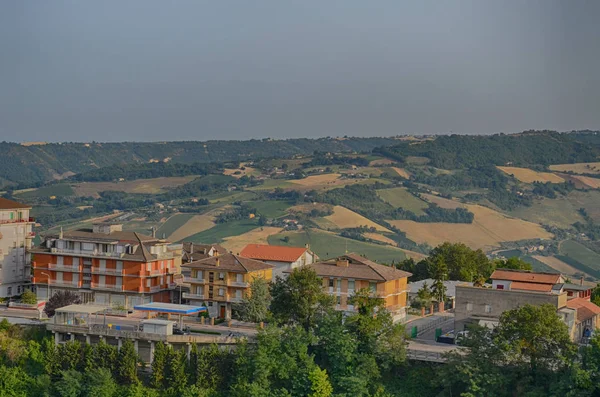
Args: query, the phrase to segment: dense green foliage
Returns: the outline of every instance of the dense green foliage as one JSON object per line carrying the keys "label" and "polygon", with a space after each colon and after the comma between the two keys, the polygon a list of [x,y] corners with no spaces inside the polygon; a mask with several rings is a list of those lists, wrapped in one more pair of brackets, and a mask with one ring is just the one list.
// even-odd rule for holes
{"label": "dense green foliage", "polygon": [[540,165],[596,161],[600,153],[600,146],[582,142],[580,135],[563,134],[550,131],[529,131],[520,134],[510,135],[499,134],[488,136],[475,136],[459,135],[441,136],[436,139],[414,144],[409,141],[402,142],[390,148],[376,148],[373,153],[379,153],[402,161],[408,156],[417,156],[429,158],[432,166],[444,169],[458,169],[479,167],[493,165],[504,165],[511,164],[519,166]]}
{"label": "dense green foliage", "polygon": [[128,180],[145,179],[163,177],[173,177],[193,175],[205,175],[218,172],[223,169],[223,165],[219,163],[197,163],[187,164],[167,162],[160,162],[156,163],[126,164],[117,164],[76,174],[67,180],[78,182],[88,182],[111,181],[122,179]]}

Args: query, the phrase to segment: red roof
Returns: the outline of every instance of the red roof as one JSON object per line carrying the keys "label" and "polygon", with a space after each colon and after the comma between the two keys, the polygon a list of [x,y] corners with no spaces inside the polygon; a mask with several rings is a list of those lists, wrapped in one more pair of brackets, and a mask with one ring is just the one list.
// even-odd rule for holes
{"label": "red roof", "polygon": [[32,207],[31,206],[24,204],[19,203],[15,201],[0,197],[0,210],[17,209],[29,209]]}
{"label": "red roof", "polygon": [[549,273],[536,273],[527,271],[511,270],[499,269],[494,271],[490,277],[493,280],[504,280],[520,282],[526,283],[549,284],[555,284],[560,283],[561,274]]}
{"label": "red roof", "polygon": [[577,310],[577,322],[582,322],[594,317],[595,316],[600,315],[600,307],[589,301],[585,299],[581,298],[576,298],[567,301],[567,307]]}
{"label": "red roof", "polygon": [[307,250],[307,248],[301,247],[291,247],[257,244],[249,244],[240,252],[240,256],[264,261],[266,260],[284,262],[289,262],[291,263],[297,261]]}

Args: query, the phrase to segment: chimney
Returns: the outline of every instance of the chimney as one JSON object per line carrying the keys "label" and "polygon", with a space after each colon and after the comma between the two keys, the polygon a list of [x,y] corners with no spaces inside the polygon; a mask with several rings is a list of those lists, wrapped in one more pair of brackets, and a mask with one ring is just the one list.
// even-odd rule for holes
{"label": "chimney", "polygon": [[349,267],[349,261],[346,259],[338,259],[336,262],[336,266],[341,267]]}
{"label": "chimney", "polygon": [[156,230],[155,226],[152,226],[151,231],[152,229],[152,237],[155,238],[156,238]]}
{"label": "chimney", "polygon": [[220,259],[217,254],[216,259],[216,261],[215,262],[217,267],[220,266]]}
{"label": "chimney", "polygon": [[61,225],[59,235],[59,239],[63,239],[63,228]]}
{"label": "chimney", "polygon": [[582,275],[580,278],[580,285],[583,286],[584,277]]}
{"label": "chimney", "polygon": [[189,252],[191,256],[194,252],[194,243],[192,242],[191,241],[189,251]]}

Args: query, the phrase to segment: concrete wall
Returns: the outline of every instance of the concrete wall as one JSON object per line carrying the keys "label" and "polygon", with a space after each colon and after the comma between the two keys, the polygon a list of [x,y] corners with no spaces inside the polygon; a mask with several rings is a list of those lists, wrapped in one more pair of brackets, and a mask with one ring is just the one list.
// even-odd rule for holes
{"label": "concrete wall", "polygon": [[[29,210],[24,209],[22,210],[10,210],[0,211],[0,297],[7,297],[17,295],[23,292],[24,286],[30,281],[30,269],[31,263],[30,254],[27,253],[27,249],[31,247],[31,235],[33,223],[23,221],[17,222],[20,219],[24,220],[29,218]],[[10,215],[12,212],[12,219]]]}
{"label": "concrete wall", "polygon": [[497,320],[504,311],[511,310],[527,304],[536,305],[551,304],[558,309],[566,305],[567,298],[566,293],[558,294],[550,294],[520,291],[502,290],[464,286],[456,286],[456,293],[455,320],[455,330],[462,330],[466,324],[476,322],[482,319]]}

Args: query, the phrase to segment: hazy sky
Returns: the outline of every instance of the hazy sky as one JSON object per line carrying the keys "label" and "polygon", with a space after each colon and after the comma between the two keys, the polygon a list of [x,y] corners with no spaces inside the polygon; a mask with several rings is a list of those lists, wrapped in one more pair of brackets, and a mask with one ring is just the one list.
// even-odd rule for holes
{"label": "hazy sky", "polygon": [[600,1],[510,0],[437,1],[292,0],[186,1],[143,0],[59,1],[0,0],[0,141],[83,141],[244,139],[254,137],[312,137],[333,135],[375,136],[414,133],[475,133],[514,132],[526,129],[600,129]]}

